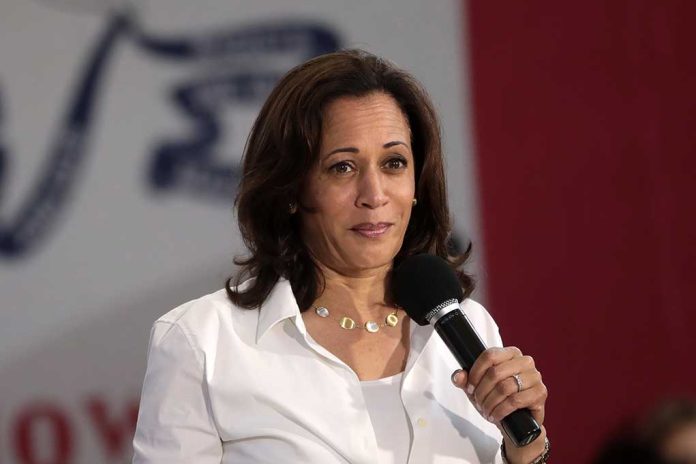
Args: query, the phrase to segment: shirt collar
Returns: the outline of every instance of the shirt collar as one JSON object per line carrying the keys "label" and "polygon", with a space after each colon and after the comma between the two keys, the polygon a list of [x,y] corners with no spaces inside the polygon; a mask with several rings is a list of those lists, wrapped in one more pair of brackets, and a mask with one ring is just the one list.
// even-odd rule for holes
{"label": "shirt collar", "polygon": [[276,324],[286,319],[295,317],[295,321],[302,332],[304,325],[301,321],[300,311],[288,280],[280,278],[259,310],[259,316],[257,328],[256,342],[258,343],[265,334]]}
{"label": "shirt collar", "polygon": [[[260,308],[257,329],[256,342],[259,343],[261,339],[276,324],[286,319],[294,318],[294,323],[302,334],[306,336],[306,328],[289,281],[284,278],[280,278],[265,301]],[[410,321],[410,352],[405,372],[409,372],[433,335],[434,329],[432,325],[420,326],[414,321]],[[405,313],[403,317],[408,317]]]}

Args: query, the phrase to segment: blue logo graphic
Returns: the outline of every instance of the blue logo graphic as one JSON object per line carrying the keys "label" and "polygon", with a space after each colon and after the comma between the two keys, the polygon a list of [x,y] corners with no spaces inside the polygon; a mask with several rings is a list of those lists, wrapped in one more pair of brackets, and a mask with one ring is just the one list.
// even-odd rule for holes
{"label": "blue logo graphic", "polygon": [[139,36],[139,43],[142,48],[162,58],[185,60],[234,59],[242,69],[234,69],[223,75],[185,83],[175,88],[170,97],[177,109],[191,121],[196,130],[192,137],[162,143],[157,149],[150,167],[149,177],[152,185],[159,189],[180,189],[191,193],[229,202],[236,190],[240,174],[238,167],[231,163],[225,164],[215,160],[214,149],[223,129],[219,116],[222,106],[263,102],[283,73],[282,71],[258,70],[258,64],[243,66],[245,61],[253,62],[264,56],[291,56],[298,63],[317,55],[327,53],[338,48],[337,36],[324,26],[300,23],[293,24],[279,23],[227,32],[214,33],[198,38],[170,38],[165,40],[146,36]]}
{"label": "blue logo graphic", "polygon": [[[224,162],[214,155],[224,127],[220,119],[221,106],[253,102],[261,103],[282,74],[265,66],[276,57],[291,58],[296,64],[317,55],[336,50],[340,44],[337,35],[326,26],[311,22],[279,23],[251,26],[234,30],[211,31],[198,35],[171,37],[155,37],[139,29],[131,16],[116,13],[110,19],[88,55],[80,72],[39,175],[31,191],[14,216],[0,221],[0,256],[11,258],[25,257],[47,238],[56,226],[59,218],[66,213],[70,197],[75,194],[80,174],[89,155],[88,140],[95,124],[94,117],[102,84],[117,43],[129,38],[142,50],[156,59],[207,63],[223,60],[247,64],[232,68],[226,74],[180,83],[168,95],[180,113],[190,121],[192,130],[187,137],[174,137],[158,144],[154,151],[147,176],[148,182],[155,190],[178,191],[217,200],[231,201],[239,180],[239,166],[232,162]],[[9,158],[0,133],[0,206],[7,175]],[[0,125],[3,120],[2,94],[0,92]]]}

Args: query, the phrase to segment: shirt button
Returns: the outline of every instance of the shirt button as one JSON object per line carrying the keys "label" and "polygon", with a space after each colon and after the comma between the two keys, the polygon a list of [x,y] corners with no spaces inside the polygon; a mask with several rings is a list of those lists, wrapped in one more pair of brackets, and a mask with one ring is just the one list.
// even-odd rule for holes
{"label": "shirt button", "polygon": [[425,428],[427,425],[427,420],[423,418],[418,418],[416,422],[417,426],[420,428]]}

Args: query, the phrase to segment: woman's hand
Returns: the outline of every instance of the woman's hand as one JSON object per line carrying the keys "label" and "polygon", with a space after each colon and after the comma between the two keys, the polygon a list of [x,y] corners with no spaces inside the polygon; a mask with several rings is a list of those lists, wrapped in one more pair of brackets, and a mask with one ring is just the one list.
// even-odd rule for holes
{"label": "woman's hand", "polygon": [[[480,355],[468,373],[462,370],[455,371],[452,376],[453,384],[464,390],[471,401],[484,418],[495,424],[502,431],[500,421],[514,410],[528,408],[534,418],[542,428],[542,435],[531,444],[521,448],[515,447],[504,432],[507,458],[512,463],[523,463],[530,462],[542,453],[544,446],[545,430],[542,426],[545,414],[545,402],[548,395],[548,391],[542,380],[541,374],[536,368],[533,357],[524,355],[517,347],[507,347],[503,348],[489,348]],[[515,378],[516,374],[519,380],[519,385]]]}

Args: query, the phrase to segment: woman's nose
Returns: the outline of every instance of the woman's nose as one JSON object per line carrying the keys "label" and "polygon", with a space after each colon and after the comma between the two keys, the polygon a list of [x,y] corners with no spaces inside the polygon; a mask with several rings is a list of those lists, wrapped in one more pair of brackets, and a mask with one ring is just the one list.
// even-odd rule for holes
{"label": "woman's nose", "polygon": [[357,206],[362,207],[366,207],[372,209],[382,206],[388,202],[388,197],[386,193],[381,171],[378,169],[369,169],[363,172],[359,181],[357,202]]}

